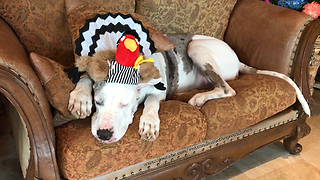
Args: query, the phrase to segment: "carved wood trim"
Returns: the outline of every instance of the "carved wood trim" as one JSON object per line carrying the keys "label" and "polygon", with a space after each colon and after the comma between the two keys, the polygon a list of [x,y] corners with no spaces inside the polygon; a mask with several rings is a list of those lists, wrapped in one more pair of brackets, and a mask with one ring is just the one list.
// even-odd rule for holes
{"label": "carved wood trim", "polygon": [[[320,29],[320,19],[316,19],[307,24],[302,33],[300,39],[295,55],[293,63],[293,69],[292,67],[291,77],[295,82],[298,86],[302,92],[304,96],[310,105],[310,103],[312,98],[312,94],[310,92],[310,76],[309,71],[310,65],[310,61],[312,58],[313,50],[315,43],[315,42],[319,35]],[[299,110],[300,116],[300,117],[304,116],[304,118],[301,118],[301,122],[305,121],[306,117],[307,117],[303,111],[300,103],[299,102],[295,103],[294,107]]]}
{"label": "carved wood trim", "polygon": [[302,138],[310,134],[311,130],[310,126],[307,124],[307,122],[305,122],[305,123],[303,123],[302,127],[303,131],[303,135]]}
{"label": "carved wood trim", "polygon": [[220,162],[216,164],[214,159],[213,158],[209,158],[200,163],[195,163],[189,166],[186,171],[188,177],[194,179],[198,179],[199,176],[210,176],[215,174],[227,168],[233,164],[233,160],[231,158],[227,158]]}
{"label": "carved wood trim", "polygon": [[294,133],[293,136],[290,137],[286,139],[284,139],[283,143],[285,148],[289,151],[289,153],[294,155],[298,154],[302,151],[302,147],[298,142],[303,136],[303,126],[300,124],[298,124]]}
{"label": "carved wood trim", "polygon": [[282,125],[280,125],[270,129],[231,142],[223,145],[217,146],[216,147],[197,155],[184,157],[171,162],[169,162],[164,165],[160,165],[159,167],[130,176],[130,179],[166,179],[175,180],[179,179],[187,180],[192,179],[196,180],[216,174],[232,165],[233,164],[256,150],[275,142],[285,138],[293,135],[296,129],[297,121],[292,121]]}
{"label": "carved wood trim", "polygon": [[314,45],[311,57],[310,56],[309,73],[309,82],[310,94],[313,95],[314,89],[313,87],[315,83],[315,78],[317,74],[320,64],[320,38],[318,37],[315,42]]}
{"label": "carved wood trim", "polygon": [[296,40],[294,44],[294,47],[293,47],[290,59],[290,62],[288,70],[288,76],[291,76],[292,72],[293,65],[294,63],[294,59],[295,59],[299,44],[300,44],[301,37],[306,27],[310,25],[309,24],[313,21],[312,20],[308,20],[308,21],[304,23],[304,24],[301,28],[297,36]]}
{"label": "carved wood trim", "polygon": [[34,93],[30,91],[27,84],[17,75],[9,69],[5,67],[0,65],[0,91],[12,104],[14,106],[24,122],[28,131],[31,149],[31,158],[29,164],[27,175],[27,179],[32,179],[36,178],[45,179],[60,179],[59,171],[57,166],[54,145],[51,138],[47,124],[46,124],[44,115],[38,103],[34,97]]}

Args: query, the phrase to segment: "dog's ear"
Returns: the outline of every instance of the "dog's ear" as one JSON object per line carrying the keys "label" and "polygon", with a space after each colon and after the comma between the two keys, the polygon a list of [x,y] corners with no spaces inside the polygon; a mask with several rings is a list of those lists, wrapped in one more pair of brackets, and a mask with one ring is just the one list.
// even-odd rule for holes
{"label": "dog's ear", "polygon": [[109,63],[115,59],[115,50],[102,50],[104,51],[99,51],[95,53],[92,57],[90,56],[86,56],[80,57],[77,59],[75,64],[81,72],[85,71],[89,74],[90,78],[96,82],[103,81],[107,80],[108,78],[109,67]]}
{"label": "dog's ear", "polygon": [[78,56],[75,61],[75,66],[79,68],[77,69],[81,72],[84,72],[88,70],[89,64],[92,60],[92,57],[88,56]]}
{"label": "dog's ear", "polygon": [[156,68],[153,62],[143,62],[145,63],[141,63],[139,68],[140,82],[138,83],[147,83],[153,79],[157,79],[161,78],[160,72],[159,72],[158,68]]}
{"label": "dog's ear", "polygon": [[109,65],[108,61],[96,58],[92,58],[95,59],[91,62],[87,71],[91,79],[96,82],[103,81],[107,80],[108,79]]}

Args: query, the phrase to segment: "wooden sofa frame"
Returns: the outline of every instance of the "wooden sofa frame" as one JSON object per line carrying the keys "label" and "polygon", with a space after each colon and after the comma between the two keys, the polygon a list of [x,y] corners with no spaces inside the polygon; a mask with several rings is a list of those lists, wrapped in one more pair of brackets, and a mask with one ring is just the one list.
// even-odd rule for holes
{"label": "wooden sofa frame", "polygon": [[[17,46],[15,51],[20,52],[12,57],[3,58],[0,63],[0,91],[14,107],[24,123],[28,131],[28,135],[30,143],[30,159],[27,171],[26,179],[60,179],[55,150],[55,137],[51,113],[42,109],[50,109],[48,102],[43,99],[41,90],[35,90],[30,82],[41,85],[35,74],[26,74],[17,70],[24,68],[33,71],[28,58],[23,48],[19,43],[18,38],[12,39]],[[227,168],[236,162],[246,157],[251,153],[276,141],[283,140],[285,148],[292,154],[297,154],[301,152],[302,147],[298,142],[300,139],[310,133],[310,128],[305,121],[307,117],[302,111],[300,106],[297,102],[294,107],[299,110],[299,116],[297,121],[293,121],[253,135],[216,147],[198,155],[187,157],[181,157],[180,159],[157,168],[142,172],[130,177],[133,179],[200,179],[213,175]],[[297,48],[294,62],[291,77],[301,89],[304,96],[311,105],[312,100],[310,90],[309,69],[310,61],[313,57],[314,43],[318,36],[320,31],[320,20],[313,20],[307,26],[302,33]],[[1,26],[7,26],[2,29],[7,30],[10,36],[15,36],[11,29],[0,19]],[[9,58],[20,59],[18,63]]]}

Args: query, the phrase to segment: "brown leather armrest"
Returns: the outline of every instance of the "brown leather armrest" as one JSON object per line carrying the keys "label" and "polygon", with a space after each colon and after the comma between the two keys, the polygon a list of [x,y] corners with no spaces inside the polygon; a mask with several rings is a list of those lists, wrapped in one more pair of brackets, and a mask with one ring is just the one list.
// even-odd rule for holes
{"label": "brown leather armrest", "polygon": [[56,163],[54,147],[55,143],[54,131],[52,121],[52,117],[49,104],[39,80],[31,66],[29,58],[22,45],[10,27],[4,20],[0,18],[0,92],[3,93],[16,109],[22,119],[25,123],[27,128],[31,147],[31,155],[30,164],[28,170],[27,179],[34,179],[34,177],[45,179],[59,179],[59,174]]}
{"label": "brown leather armrest", "polygon": [[291,62],[293,53],[299,40],[298,38],[308,22],[313,19],[312,17],[302,13],[258,0],[239,0],[236,5],[231,15],[228,27],[225,36],[225,40],[235,51],[239,57],[240,60],[248,65],[261,69],[273,70],[289,75],[291,70],[289,66]]}
{"label": "brown leather armrest", "polygon": [[[236,5],[231,15],[228,27],[225,36],[225,40],[235,51],[242,62],[259,69],[264,69],[277,71],[290,76],[300,88],[309,103],[311,99],[311,95],[309,89],[309,64],[312,53],[315,40],[319,34],[320,30],[320,20],[312,18],[312,17],[303,13],[285,8],[257,0],[239,0]],[[299,103],[296,103],[297,108],[301,110]]]}

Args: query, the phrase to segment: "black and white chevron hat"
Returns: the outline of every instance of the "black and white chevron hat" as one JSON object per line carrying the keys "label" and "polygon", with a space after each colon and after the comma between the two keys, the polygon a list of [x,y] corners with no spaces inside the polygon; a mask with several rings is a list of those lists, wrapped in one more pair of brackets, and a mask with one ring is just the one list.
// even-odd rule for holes
{"label": "black and white chevron hat", "polygon": [[92,56],[96,52],[100,50],[115,49],[117,48],[117,42],[122,36],[125,32],[134,32],[137,36],[136,38],[138,42],[139,46],[139,51],[146,56],[150,55],[156,51],[153,40],[149,37],[149,31],[143,27],[141,21],[135,20],[130,14],[126,15],[120,13],[114,14],[108,13],[102,15],[98,14],[93,18],[86,20],[85,24],[79,31],[79,38],[75,40],[76,50],[75,48],[75,53],[80,56]]}

